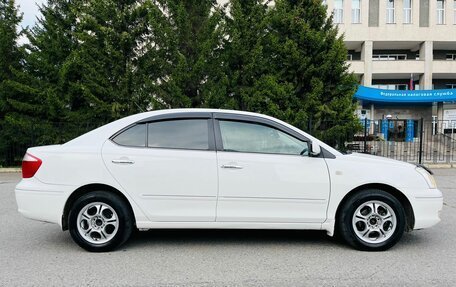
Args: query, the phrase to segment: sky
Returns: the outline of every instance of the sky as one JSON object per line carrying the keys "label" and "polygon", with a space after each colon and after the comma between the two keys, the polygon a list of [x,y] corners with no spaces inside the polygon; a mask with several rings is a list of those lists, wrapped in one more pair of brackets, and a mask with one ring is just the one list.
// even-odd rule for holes
{"label": "sky", "polygon": [[16,0],[16,5],[20,6],[19,9],[20,12],[23,13],[23,20],[21,24],[22,28],[27,26],[31,27],[34,25],[36,21],[36,17],[39,16],[38,6],[36,5],[40,5],[46,1],[47,0]]}
{"label": "sky", "polygon": [[[16,0],[16,5],[20,5],[20,10],[23,14],[23,22],[22,20],[21,26],[25,28],[26,26],[33,27],[36,21],[36,17],[39,16],[39,12],[37,4],[38,5],[40,5],[46,2],[46,0]],[[219,3],[223,4],[227,2],[229,0],[219,0]]]}

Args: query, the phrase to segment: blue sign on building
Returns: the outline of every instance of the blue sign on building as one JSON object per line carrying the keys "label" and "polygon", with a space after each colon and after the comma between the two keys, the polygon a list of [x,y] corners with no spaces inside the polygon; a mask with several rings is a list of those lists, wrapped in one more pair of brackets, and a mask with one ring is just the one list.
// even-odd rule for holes
{"label": "blue sign on building", "polygon": [[388,90],[372,88],[363,86],[360,86],[354,96],[356,98],[360,100],[376,102],[401,103],[421,103],[444,102],[449,102],[456,101],[456,89],[423,90]]}
{"label": "blue sign on building", "polygon": [[405,141],[408,142],[413,142],[414,136],[414,120],[407,120],[406,131],[406,136]]}

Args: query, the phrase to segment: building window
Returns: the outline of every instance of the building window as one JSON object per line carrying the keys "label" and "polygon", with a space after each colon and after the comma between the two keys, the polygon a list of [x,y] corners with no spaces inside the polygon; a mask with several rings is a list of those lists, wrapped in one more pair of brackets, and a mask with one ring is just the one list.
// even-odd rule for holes
{"label": "building window", "polygon": [[335,0],[334,3],[334,23],[338,24],[343,23],[343,0]]}
{"label": "building window", "polygon": [[403,19],[403,23],[408,24],[412,23],[412,0],[404,0],[403,5],[403,13],[404,11]]}
{"label": "building window", "polygon": [[395,21],[394,0],[385,0],[387,1],[386,10],[386,14],[387,20],[386,18],[386,23],[395,23]]}
{"label": "building window", "polygon": [[347,54],[347,59],[348,61],[352,61],[353,59],[353,55],[351,54]]}
{"label": "building window", "polygon": [[456,89],[456,84],[446,84],[446,88],[449,89]]}
{"label": "building window", "polygon": [[456,54],[446,54],[446,60],[451,60],[449,61],[456,60]]}
{"label": "building window", "polygon": [[372,86],[379,89],[392,90],[408,90],[408,85],[406,84],[380,84],[376,85],[374,85]]}
{"label": "building window", "polygon": [[352,23],[361,23],[361,0],[352,0]]}
{"label": "building window", "polygon": [[437,0],[437,24],[445,24],[445,1],[443,0]]}
{"label": "building window", "polygon": [[375,61],[392,61],[403,60],[407,60],[407,55],[405,54],[374,54],[371,58]]}

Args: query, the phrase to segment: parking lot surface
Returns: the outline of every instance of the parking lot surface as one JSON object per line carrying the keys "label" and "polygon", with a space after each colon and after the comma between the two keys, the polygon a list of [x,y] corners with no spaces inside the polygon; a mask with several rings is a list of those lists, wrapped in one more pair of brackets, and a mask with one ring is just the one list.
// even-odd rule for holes
{"label": "parking lot surface", "polygon": [[441,215],[442,221],[433,228],[406,233],[400,242],[389,251],[372,253],[356,251],[321,232],[298,231],[210,230],[156,230],[138,233],[118,251],[107,253],[89,253],[78,247],[72,240],[68,232],[62,232],[59,226],[27,219],[18,213],[14,196],[14,187],[20,179],[20,173],[0,174],[0,286],[240,286],[440,286],[456,286],[456,169],[435,170],[438,185],[444,194],[444,207]]}

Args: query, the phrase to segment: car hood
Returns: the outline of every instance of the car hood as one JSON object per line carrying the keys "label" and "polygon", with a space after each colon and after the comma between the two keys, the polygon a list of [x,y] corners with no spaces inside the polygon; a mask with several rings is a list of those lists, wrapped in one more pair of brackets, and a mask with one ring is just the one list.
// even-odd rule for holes
{"label": "car hood", "polygon": [[347,159],[350,159],[359,162],[371,163],[382,164],[391,166],[412,167],[416,167],[413,164],[388,158],[374,155],[358,153],[350,153],[352,154],[347,154],[342,157],[347,157]]}

